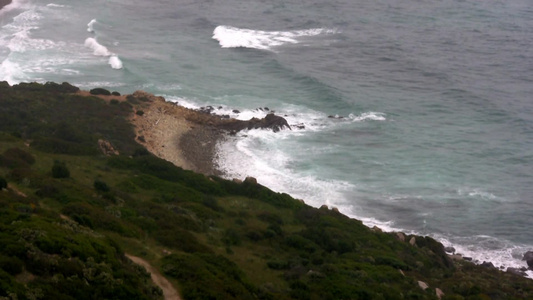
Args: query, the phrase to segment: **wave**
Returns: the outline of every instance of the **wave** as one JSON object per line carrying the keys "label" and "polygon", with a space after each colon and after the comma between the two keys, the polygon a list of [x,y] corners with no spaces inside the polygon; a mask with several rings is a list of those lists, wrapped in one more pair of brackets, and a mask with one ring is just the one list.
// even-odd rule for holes
{"label": "wave", "polygon": [[109,57],[108,64],[114,69],[121,69],[123,68],[123,64],[119,57],[115,54],[111,52],[104,46],[98,43],[98,41],[94,38],[90,37],[85,40],[85,41],[84,45],[88,48],[92,49],[95,56],[100,56]]}
{"label": "wave", "polygon": [[112,54],[106,47],[98,43],[96,39],[91,37],[90,37],[85,40],[85,41],[84,45],[88,48],[92,49],[93,50],[93,54],[97,56],[111,56]]}
{"label": "wave", "polygon": [[108,62],[114,70],[115,69],[121,69],[123,68],[123,64],[119,57],[115,55],[111,55]]}
{"label": "wave", "polygon": [[270,50],[275,47],[287,44],[296,44],[300,42],[301,38],[315,36],[325,34],[333,34],[337,31],[330,29],[322,28],[318,28],[294,31],[266,31],[247,29],[221,25],[214,29],[212,38],[218,41],[222,48],[252,48],[264,50]]}
{"label": "wave", "polygon": [[96,32],[94,30],[94,24],[98,23],[97,22],[96,19],[92,19],[87,25],[87,30],[88,32],[92,33]]}
{"label": "wave", "polygon": [[9,11],[19,8],[23,6],[23,1],[19,0],[11,0],[13,1],[9,4],[1,8],[0,9],[0,15],[1,15]]}

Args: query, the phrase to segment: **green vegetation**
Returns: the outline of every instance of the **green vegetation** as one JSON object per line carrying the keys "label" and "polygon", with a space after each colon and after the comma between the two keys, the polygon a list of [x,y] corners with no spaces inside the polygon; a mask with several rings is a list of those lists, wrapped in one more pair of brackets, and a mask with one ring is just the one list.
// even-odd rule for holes
{"label": "green vegetation", "polygon": [[[67,84],[23,84],[12,87],[0,82],[0,190],[0,269],[0,299],[162,299],[161,290],[152,284],[147,273],[124,257],[125,252],[145,258],[178,287],[184,299],[437,299],[435,287],[445,292],[444,299],[533,299],[533,281],[463,261],[452,261],[444,252],[442,245],[429,237],[409,236],[402,242],[393,234],[381,233],[326,207],[312,208],[286,194],[276,193],[250,180],[239,183],[186,171],[152,155],[134,141],[134,133],[127,118],[147,105],[146,100],[128,96],[128,102],[106,102],[94,97],[83,97],[73,94],[77,89]],[[109,141],[121,154],[106,157],[98,148],[98,139]],[[428,283],[429,289],[421,289],[417,281]]]}

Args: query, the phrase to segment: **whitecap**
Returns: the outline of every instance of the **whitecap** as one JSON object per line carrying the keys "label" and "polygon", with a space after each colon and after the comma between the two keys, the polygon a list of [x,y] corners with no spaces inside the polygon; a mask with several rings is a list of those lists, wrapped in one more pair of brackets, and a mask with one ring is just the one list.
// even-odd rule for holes
{"label": "whitecap", "polygon": [[332,34],[337,32],[334,30],[323,28],[317,28],[294,31],[266,31],[247,29],[221,25],[214,29],[212,38],[218,41],[222,48],[252,48],[264,50],[270,50],[274,47],[286,44],[295,44],[299,43],[299,39],[303,37],[309,37],[324,34]]}
{"label": "whitecap", "polygon": [[123,64],[119,57],[116,55],[111,55],[108,62],[110,66],[114,69],[121,69],[123,68]]}
{"label": "whitecap", "polygon": [[50,3],[45,6],[50,7],[63,8],[67,6],[63,5],[52,3]]}
{"label": "whitecap", "polygon": [[85,41],[84,45],[88,48],[92,49],[93,50],[93,54],[97,56],[111,56],[112,54],[106,47],[98,43],[96,39],[91,37],[90,37],[85,40]]}
{"label": "whitecap", "polygon": [[92,33],[96,32],[94,30],[94,24],[98,23],[97,22],[96,19],[92,19],[87,25],[87,30],[88,32]]}
{"label": "whitecap", "polygon": [[352,121],[357,122],[365,121],[369,120],[378,121],[385,121],[386,119],[386,114],[379,112],[365,112],[359,115],[350,114],[349,117]]}

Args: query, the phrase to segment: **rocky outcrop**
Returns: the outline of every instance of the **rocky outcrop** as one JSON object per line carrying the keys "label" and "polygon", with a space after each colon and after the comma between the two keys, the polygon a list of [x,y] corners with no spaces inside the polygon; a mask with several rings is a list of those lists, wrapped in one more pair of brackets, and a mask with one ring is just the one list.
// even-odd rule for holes
{"label": "rocky outcrop", "polygon": [[99,139],[98,142],[98,146],[100,150],[104,155],[108,156],[115,155],[119,155],[119,151],[114,148],[109,141],[103,140],[104,139]]}
{"label": "rocky outcrop", "polygon": [[227,120],[221,120],[217,125],[218,128],[229,131],[236,132],[247,129],[271,129],[275,132],[279,132],[281,130],[285,128],[291,129],[291,128],[287,121],[282,117],[278,116],[274,114],[269,114],[262,119],[254,118],[247,121],[233,119]]}
{"label": "rocky outcrop", "polygon": [[533,251],[529,251],[525,253],[522,259],[523,260],[525,260],[527,262],[528,266],[532,271],[533,269]]}

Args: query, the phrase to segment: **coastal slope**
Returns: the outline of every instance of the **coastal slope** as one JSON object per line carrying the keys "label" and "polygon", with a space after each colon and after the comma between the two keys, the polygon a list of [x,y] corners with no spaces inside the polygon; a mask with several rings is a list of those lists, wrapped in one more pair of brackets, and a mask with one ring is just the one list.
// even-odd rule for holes
{"label": "coastal slope", "polygon": [[[270,190],[251,178],[231,181],[186,170],[151,153],[144,145],[153,142],[155,146],[173,141],[181,151],[190,146],[183,139],[189,132],[202,128],[219,135],[234,128],[247,128],[267,124],[257,120],[243,123],[204,113],[179,108],[170,116],[161,116],[167,107],[163,99],[141,92],[128,95],[86,93],[67,83],[24,83],[13,86],[3,82],[0,86],[0,241],[5,247],[0,247],[0,297],[12,298],[73,299],[99,298],[128,299],[162,299],[165,293],[150,280],[150,274],[130,261],[126,255],[141,258],[155,268],[176,288],[183,299],[533,299],[533,282],[511,272],[503,272],[487,264],[481,266],[447,254],[442,244],[429,237],[383,232],[377,228],[370,228],[330,207],[314,208],[288,195]],[[158,125],[166,118],[171,122],[181,122],[179,134],[160,139]]]}

